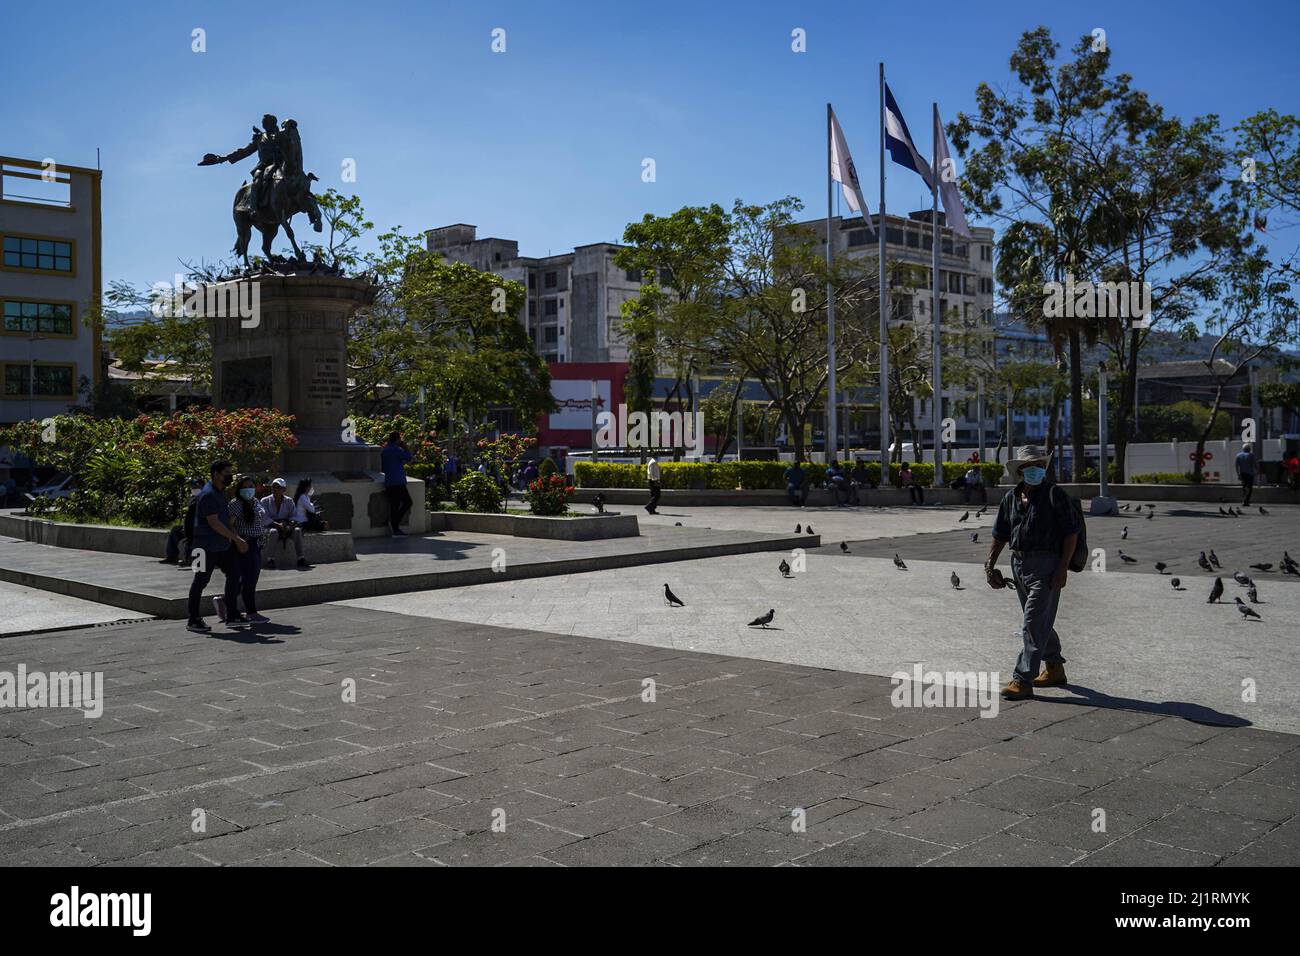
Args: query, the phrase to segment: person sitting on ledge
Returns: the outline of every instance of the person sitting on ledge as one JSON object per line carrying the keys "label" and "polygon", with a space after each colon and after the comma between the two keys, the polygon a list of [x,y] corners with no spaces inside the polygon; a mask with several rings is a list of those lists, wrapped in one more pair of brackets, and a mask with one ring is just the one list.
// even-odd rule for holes
{"label": "person sitting on ledge", "polygon": [[[302,567],[306,565],[303,548],[302,530],[294,520],[295,508],[294,501],[285,493],[288,483],[281,477],[276,477],[271,484],[271,493],[261,499],[261,505],[267,516],[270,532],[276,535],[280,544],[280,549],[283,553],[286,540],[292,540],[298,564]],[[273,569],[276,567],[276,558],[272,555],[267,555],[266,566]]]}
{"label": "person sitting on ledge", "polygon": [[[187,568],[191,561],[191,551],[193,536],[194,514],[199,497],[203,491],[204,483],[200,478],[194,478],[189,481],[190,493],[182,523],[170,529],[166,545],[164,563],[177,565],[182,568]],[[180,545],[184,541],[184,549],[182,552]]]}

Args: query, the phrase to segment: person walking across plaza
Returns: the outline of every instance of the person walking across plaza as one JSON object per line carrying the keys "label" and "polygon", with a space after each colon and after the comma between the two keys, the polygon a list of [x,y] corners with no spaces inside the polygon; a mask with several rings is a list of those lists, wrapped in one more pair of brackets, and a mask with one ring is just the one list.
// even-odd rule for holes
{"label": "person walking across plaza", "polygon": [[405,532],[401,529],[401,523],[411,511],[413,504],[406,484],[407,480],[404,468],[412,459],[413,455],[407,448],[399,432],[394,431],[389,434],[387,442],[381,452],[381,466],[384,476],[384,492],[389,506],[389,521],[393,537],[405,536]]}
{"label": "person walking across plaza", "polygon": [[[266,513],[257,497],[255,478],[246,475],[240,478],[236,487],[236,495],[229,503],[229,523],[232,530],[242,538],[247,545],[246,549],[238,554],[240,573],[240,592],[242,597],[244,613],[249,621],[263,623],[270,620],[257,611],[256,588],[260,575],[263,547],[270,525]],[[231,611],[238,611],[238,605],[230,605],[223,616],[228,619]]]}
{"label": "person walking across plaza", "polygon": [[1033,688],[1063,686],[1067,682],[1060,638],[1054,627],[1062,591],[1066,585],[1078,535],[1082,529],[1068,494],[1046,476],[1050,457],[1042,447],[1030,445],[1018,448],[1014,459],[1008,461],[1007,470],[1015,485],[1002,499],[993,528],[993,539],[984,568],[988,585],[995,589],[1003,587],[1003,576],[995,565],[1004,547],[1010,546],[1012,554],[1011,566],[1023,616],[1021,629],[1022,645],[1011,681],[1002,688],[1003,699],[1021,700],[1033,697]]}
{"label": "person walking across plaza", "polygon": [[[226,491],[231,479],[232,467],[230,461],[218,460],[211,465],[209,482],[204,486],[195,508],[193,543],[195,570],[188,597],[188,630],[198,633],[210,633],[211,627],[202,620],[200,609],[203,592],[218,567],[225,577],[224,602],[228,610],[236,610],[241,581],[238,555],[247,550],[246,542],[229,527],[229,510]],[[228,624],[248,623],[247,619],[236,615]]]}
{"label": "person walking across plaza", "polygon": [[661,492],[661,470],[656,458],[650,457],[646,466],[647,477],[650,493],[650,498],[644,509],[650,514],[656,514]]}
{"label": "person walking across plaza", "polygon": [[1236,471],[1242,486],[1243,495],[1242,506],[1247,508],[1250,504],[1258,468],[1251,443],[1244,443],[1242,451],[1237,454],[1235,461]]}

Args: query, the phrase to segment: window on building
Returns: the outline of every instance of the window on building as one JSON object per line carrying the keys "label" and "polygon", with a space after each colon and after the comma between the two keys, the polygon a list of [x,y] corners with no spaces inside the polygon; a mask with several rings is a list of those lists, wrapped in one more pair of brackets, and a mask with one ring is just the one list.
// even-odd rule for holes
{"label": "window on building", "polygon": [[556,299],[549,299],[544,302],[544,316],[553,317],[557,315],[558,309],[558,303]]}
{"label": "window on building", "polygon": [[980,277],[980,292],[983,294],[993,294],[993,280],[989,277]]}
{"label": "window on building", "polygon": [[5,300],[4,305],[3,331],[12,333],[46,334],[50,335],[69,336],[73,335],[73,319],[72,306],[68,304],[47,303],[12,300]]}
{"label": "window on building", "polygon": [[947,237],[941,238],[941,249],[944,254],[953,254],[954,250],[954,244],[952,239]]}
{"label": "window on building", "polygon": [[910,248],[920,248],[920,236],[917,232],[909,230],[906,234],[906,245]]}
{"label": "window on building", "polygon": [[559,302],[559,308],[562,309],[564,308],[564,300],[562,297],[558,300]]}
{"label": "window on building", "polygon": [[544,343],[548,345],[556,344],[558,340],[558,331],[556,327],[552,326],[543,329],[544,337]]}
{"label": "window on building", "polygon": [[535,274],[531,273],[528,276],[528,287],[531,291],[536,288],[536,278]]}
{"label": "window on building", "polygon": [[905,245],[905,239],[904,230],[896,227],[890,227],[886,226],[886,240],[887,244],[901,245]]}
{"label": "window on building", "polygon": [[[73,396],[73,365],[49,365],[39,364],[34,366],[24,363],[4,364],[4,396],[11,398],[35,397],[40,398],[69,398]],[[29,377],[33,370],[35,374],[34,383]]]}
{"label": "window on building", "polygon": [[558,281],[557,273],[553,271],[544,274],[544,288],[556,288]]}
{"label": "window on building", "polygon": [[980,255],[981,261],[988,262],[992,262],[992,249],[990,245],[982,244],[980,247]]}
{"label": "window on building", "polygon": [[870,239],[870,234],[868,230],[862,229],[850,230],[847,239],[847,243],[849,247],[857,247],[867,245]]}
{"label": "window on building", "polygon": [[963,259],[969,259],[969,244],[965,243],[958,243],[955,248],[955,255]]}
{"label": "window on building", "polygon": [[963,290],[962,275],[959,273],[950,273],[947,274],[947,291],[950,293],[961,294]]}
{"label": "window on building", "polygon": [[533,318],[536,314],[536,303],[534,300],[530,300],[528,304],[528,314],[529,318]]}
{"label": "window on building", "polygon": [[11,236],[5,236],[3,242],[3,259],[5,267],[69,273],[73,271],[72,243],[55,240],[39,239]]}
{"label": "window on building", "polygon": [[928,232],[921,235],[922,249],[926,251],[932,250],[933,244],[932,235]]}
{"label": "window on building", "polygon": [[640,283],[642,280],[642,274],[640,269],[629,269],[625,271],[625,280],[629,282]]}

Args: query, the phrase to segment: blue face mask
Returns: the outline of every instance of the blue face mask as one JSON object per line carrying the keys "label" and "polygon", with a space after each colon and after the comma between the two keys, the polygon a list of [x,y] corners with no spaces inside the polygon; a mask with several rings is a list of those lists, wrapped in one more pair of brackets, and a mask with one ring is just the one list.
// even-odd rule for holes
{"label": "blue face mask", "polygon": [[255,497],[256,492],[254,488],[244,488],[239,491],[240,496],[245,499],[250,500]]}
{"label": "blue face mask", "polygon": [[1038,466],[1026,466],[1022,471],[1022,478],[1026,484],[1033,486],[1037,486],[1044,480],[1046,473],[1046,468]]}

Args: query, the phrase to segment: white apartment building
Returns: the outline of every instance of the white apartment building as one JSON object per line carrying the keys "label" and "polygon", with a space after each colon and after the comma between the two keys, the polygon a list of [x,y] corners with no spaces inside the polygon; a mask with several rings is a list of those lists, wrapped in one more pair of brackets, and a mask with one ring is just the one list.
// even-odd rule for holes
{"label": "white apartment building", "polygon": [[573,251],[545,257],[520,257],[517,240],[476,237],[476,225],[454,224],[426,231],[427,251],[525,285],[527,298],[519,319],[529,331],[542,359],[559,362],[627,362],[628,349],[620,333],[621,305],[639,294],[640,276],[618,268],[612,259],[621,246],[614,243],[594,243],[576,247]]}
{"label": "white apartment building", "polygon": [[99,332],[84,325],[84,311],[99,300],[102,286],[101,261],[101,174],[99,170],[10,157],[0,157],[0,300],[3,304],[3,324],[0,328],[0,422],[40,419],[67,411],[70,406],[84,401],[86,388],[98,383],[101,373]]}

